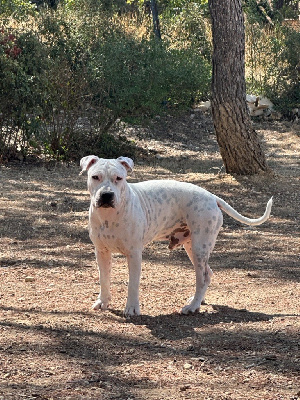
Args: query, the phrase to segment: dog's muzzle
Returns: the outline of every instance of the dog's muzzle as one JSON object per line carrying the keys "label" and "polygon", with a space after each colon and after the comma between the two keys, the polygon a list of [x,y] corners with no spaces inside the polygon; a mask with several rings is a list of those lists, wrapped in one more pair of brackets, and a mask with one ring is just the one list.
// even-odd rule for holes
{"label": "dog's muzzle", "polygon": [[97,207],[108,208],[114,208],[114,196],[115,198],[114,192],[110,191],[105,191],[101,193],[98,200],[97,201]]}

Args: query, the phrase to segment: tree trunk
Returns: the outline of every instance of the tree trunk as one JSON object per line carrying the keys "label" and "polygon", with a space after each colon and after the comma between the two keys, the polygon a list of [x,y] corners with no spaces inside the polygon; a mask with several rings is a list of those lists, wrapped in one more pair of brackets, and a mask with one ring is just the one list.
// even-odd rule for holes
{"label": "tree trunk", "polygon": [[278,0],[274,2],[274,8],[277,10],[281,9],[284,5],[284,0]]}
{"label": "tree trunk", "polygon": [[161,40],[160,26],[158,13],[158,9],[156,0],[151,0],[150,3],[151,10],[152,14],[153,24],[153,28],[155,36],[157,39]]}
{"label": "tree trunk", "polygon": [[245,64],[244,60],[245,46],[244,21],[241,0],[209,0],[209,5],[212,21],[213,47],[212,110],[213,122],[221,154],[227,173],[234,173],[244,175],[251,175],[267,170],[265,156],[257,135],[252,125],[246,101]]}

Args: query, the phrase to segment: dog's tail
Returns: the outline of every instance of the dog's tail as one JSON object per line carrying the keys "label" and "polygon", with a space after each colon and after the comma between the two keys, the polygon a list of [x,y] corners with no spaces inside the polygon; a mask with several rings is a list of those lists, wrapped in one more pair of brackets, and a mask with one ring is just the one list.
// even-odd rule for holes
{"label": "dog's tail", "polygon": [[261,217],[256,219],[252,219],[245,217],[237,212],[237,211],[228,204],[223,200],[217,197],[216,196],[218,206],[231,217],[247,225],[253,226],[262,224],[263,223],[269,218],[273,202],[273,198],[272,198],[268,201],[264,215]]}

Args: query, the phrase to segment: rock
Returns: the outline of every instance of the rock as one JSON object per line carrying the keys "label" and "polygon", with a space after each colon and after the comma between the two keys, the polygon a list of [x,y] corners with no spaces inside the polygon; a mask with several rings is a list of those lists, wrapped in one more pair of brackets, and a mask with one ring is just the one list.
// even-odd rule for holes
{"label": "rock", "polygon": [[180,391],[185,391],[191,388],[191,386],[189,385],[185,385],[180,387]]}
{"label": "rock", "polygon": [[25,282],[34,282],[36,280],[35,277],[31,276],[27,276],[26,278],[25,276]]}

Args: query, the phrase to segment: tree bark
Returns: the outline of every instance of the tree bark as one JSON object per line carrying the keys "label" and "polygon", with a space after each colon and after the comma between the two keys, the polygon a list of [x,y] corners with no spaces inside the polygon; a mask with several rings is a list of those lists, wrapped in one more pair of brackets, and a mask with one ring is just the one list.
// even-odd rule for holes
{"label": "tree bark", "polygon": [[274,7],[277,11],[278,10],[282,8],[284,4],[284,0],[278,0],[274,2]]}
{"label": "tree bark", "polygon": [[212,107],[212,114],[214,126],[221,154],[227,173],[234,173],[242,175],[252,175],[268,169],[263,151],[258,137],[252,125],[246,101],[245,64],[245,44],[244,21],[241,0],[209,0],[209,5],[212,21],[213,47]]}
{"label": "tree bark", "polygon": [[151,10],[153,22],[153,30],[156,38],[160,40],[161,40],[160,24],[159,20],[157,3],[156,0],[151,0],[150,3]]}

